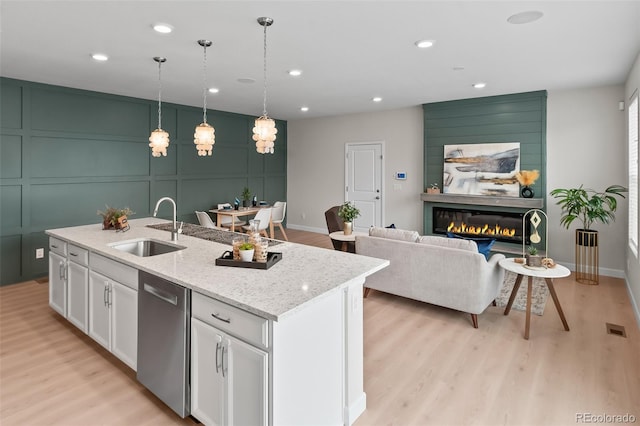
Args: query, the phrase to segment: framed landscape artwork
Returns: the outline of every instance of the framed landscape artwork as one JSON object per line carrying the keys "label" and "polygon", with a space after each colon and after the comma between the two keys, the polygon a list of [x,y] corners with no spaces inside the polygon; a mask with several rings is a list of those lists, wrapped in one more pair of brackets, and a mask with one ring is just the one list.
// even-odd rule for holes
{"label": "framed landscape artwork", "polygon": [[514,175],[520,168],[520,142],[511,142],[509,143],[492,143],[449,145],[444,145],[444,160],[443,193],[455,194],[519,197],[519,184]]}

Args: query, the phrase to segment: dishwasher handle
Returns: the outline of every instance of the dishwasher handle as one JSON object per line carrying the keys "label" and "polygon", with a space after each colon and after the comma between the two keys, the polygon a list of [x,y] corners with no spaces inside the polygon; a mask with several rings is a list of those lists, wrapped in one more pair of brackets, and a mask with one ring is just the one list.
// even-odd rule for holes
{"label": "dishwasher handle", "polygon": [[145,291],[153,295],[162,300],[175,306],[177,306],[178,302],[178,295],[170,294],[155,287],[146,283],[145,282],[143,287]]}

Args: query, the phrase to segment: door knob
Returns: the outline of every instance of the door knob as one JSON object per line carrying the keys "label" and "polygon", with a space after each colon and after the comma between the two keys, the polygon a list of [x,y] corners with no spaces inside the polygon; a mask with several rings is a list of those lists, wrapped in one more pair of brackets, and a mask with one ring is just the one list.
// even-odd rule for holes
{"label": "door knob", "polygon": [[380,199],[380,196],[376,196],[375,199],[378,200]]}

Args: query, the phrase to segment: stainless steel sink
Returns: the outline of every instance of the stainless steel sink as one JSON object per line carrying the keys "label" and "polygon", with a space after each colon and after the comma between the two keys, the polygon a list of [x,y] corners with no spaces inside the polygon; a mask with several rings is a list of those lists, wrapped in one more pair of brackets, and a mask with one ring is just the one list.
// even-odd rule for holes
{"label": "stainless steel sink", "polygon": [[136,255],[142,257],[147,257],[154,256],[177,251],[185,249],[185,247],[158,240],[150,239],[140,239],[136,240],[132,240],[109,244],[109,246],[121,251]]}

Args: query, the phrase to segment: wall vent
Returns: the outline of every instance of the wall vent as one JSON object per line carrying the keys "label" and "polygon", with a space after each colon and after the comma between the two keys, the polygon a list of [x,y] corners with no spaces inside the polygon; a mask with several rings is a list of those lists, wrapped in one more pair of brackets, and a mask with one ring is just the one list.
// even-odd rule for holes
{"label": "wall vent", "polygon": [[608,323],[606,323],[607,334],[610,334],[620,336],[626,338],[626,334],[625,327],[620,325]]}

